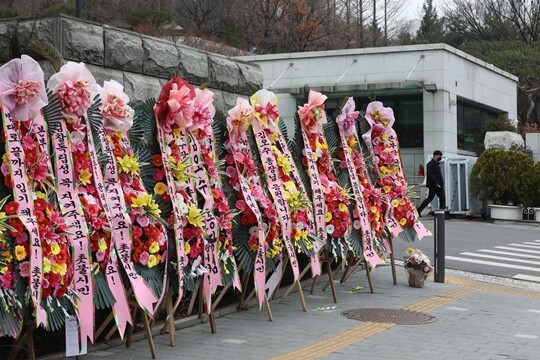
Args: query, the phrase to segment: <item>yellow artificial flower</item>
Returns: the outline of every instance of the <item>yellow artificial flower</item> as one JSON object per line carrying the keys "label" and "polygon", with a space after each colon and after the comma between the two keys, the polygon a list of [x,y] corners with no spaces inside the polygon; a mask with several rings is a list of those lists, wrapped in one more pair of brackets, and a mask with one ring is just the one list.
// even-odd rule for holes
{"label": "yellow artificial flower", "polygon": [[7,263],[10,263],[12,260],[12,255],[10,251],[5,251],[3,254],[4,261]]}
{"label": "yellow artificial flower", "polygon": [[326,212],[325,215],[325,221],[326,223],[330,222],[332,218],[332,214],[330,212]]}
{"label": "yellow artificial flower", "polygon": [[87,169],[83,169],[79,175],[79,180],[83,185],[87,185],[91,183],[92,172],[91,174]]}
{"label": "yellow artificial flower", "polygon": [[355,148],[358,143],[358,142],[355,138],[351,136],[350,138],[349,136],[348,143],[350,148]]}
{"label": "yellow artificial flower", "polygon": [[129,173],[127,174],[135,175],[138,173],[139,169],[139,164],[135,155],[124,155],[124,157],[116,157],[119,167],[120,172]]}
{"label": "yellow artificial flower", "polygon": [[67,265],[65,264],[55,264],[57,263],[53,264],[52,269],[53,273],[62,275],[62,276],[66,275],[67,271]]}
{"label": "yellow artificial flower", "polygon": [[187,219],[189,223],[196,227],[202,228],[204,224],[203,220],[204,218],[202,214],[200,209],[196,208],[198,207],[193,204],[190,204],[188,210]]}
{"label": "yellow artificial flower", "polygon": [[181,129],[177,127],[174,130],[173,128],[173,133],[174,137],[179,138],[181,135]]}
{"label": "yellow artificial flower", "polygon": [[105,252],[107,249],[107,245],[106,241],[102,236],[98,241],[98,246],[100,251]]}
{"label": "yellow artificial flower", "polygon": [[407,247],[406,250],[408,253],[412,253],[416,251],[415,250],[413,247]]}
{"label": "yellow artificial flower", "polygon": [[382,136],[383,141],[388,141],[389,138],[387,134],[385,133],[383,133]]}
{"label": "yellow artificial flower", "polygon": [[146,212],[146,213],[150,215],[159,216],[161,212],[158,205],[155,201],[150,194],[142,194],[135,198],[134,198],[131,206],[134,208],[143,208]]}
{"label": "yellow artificial flower", "polygon": [[28,256],[24,247],[20,245],[17,245],[15,248],[15,256],[17,260],[17,261],[21,261],[25,259]]}
{"label": "yellow artificial flower", "polygon": [[372,206],[370,210],[371,210],[372,213],[377,213],[378,209],[376,206]]}
{"label": "yellow artificial flower", "polygon": [[191,248],[189,244],[190,243],[185,242],[184,245],[184,253],[185,255],[189,255]]}
{"label": "yellow artificial flower", "polygon": [[399,221],[400,225],[403,226],[407,223],[407,219],[405,218],[401,218]]}
{"label": "yellow artificial flower", "polygon": [[394,198],[391,202],[393,207],[397,207],[399,204],[399,200],[395,199]]}
{"label": "yellow artificial flower", "polygon": [[343,212],[347,211],[347,205],[343,203],[340,203],[339,206],[338,205],[340,211]]}
{"label": "yellow artificial flower", "polygon": [[54,255],[58,255],[60,252],[60,247],[57,242],[52,242],[50,246],[51,253]]}
{"label": "yellow artificial flower", "polygon": [[154,187],[154,191],[156,194],[161,196],[162,195],[166,193],[167,189],[167,185],[162,182],[158,182]]}
{"label": "yellow artificial flower", "polygon": [[0,270],[0,274],[4,275],[8,270],[8,267],[1,267]]}
{"label": "yellow artificial flower", "polygon": [[51,263],[49,259],[45,257],[44,259],[43,257],[43,272],[46,273],[51,271]]}
{"label": "yellow artificial flower", "polygon": [[285,155],[283,154],[282,154],[278,156],[277,161],[278,164],[285,175],[289,175],[292,169],[289,161]]}
{"label": "yellow artificial flower", "polygon": [[390,192],[392,189],[392,187],[387,185],[383,187],[383,189],[385,193],[390,193]]}
{"label": "yellow artificial flower", "polygon": [[159,243],[156,241],[154,241],[149,248],[149,252],[152,254],[156,253],[159,249]]}
{"label": "yellow artificial flower", "polygon": [[147,263],[148,268],[151,268],[157,265],[158,263],[158,258],[154,255],[150,255],[149,258],[148,265]]}
{"label": "yellow artificial flower", "polygon": [[184,160],[175,161],[174,157],[169,156],[168,161],[174,177],[179,182],[183,183],[187,182],[190,176],[188,171],[191,165],[189,158],[183,159]]}

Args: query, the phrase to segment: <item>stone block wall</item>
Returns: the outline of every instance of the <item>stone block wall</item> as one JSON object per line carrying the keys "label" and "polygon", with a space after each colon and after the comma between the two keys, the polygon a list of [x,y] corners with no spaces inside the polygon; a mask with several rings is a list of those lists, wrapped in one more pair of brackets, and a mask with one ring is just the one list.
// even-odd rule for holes
{"label": "stone block wall", "polygon": [[[29,19],[20,19],[0,21],[0,64],[9,61],[10,45],[15,34],[22,48],[27,47],[31,40],[42,40],[53,44],[66,61],[84,62],[100,84],[107,80],[113,79],[123,84],[126,92],[134,103],[143,101],[151,97],[157,97],[164,83],[174,75],[180,76],[196,87],[204,83],[216,94],[214,100],[218,118],[224,119],[228,110],[234,106],[238,96],[247,97],[262,88],[263,76],[259,65],[206,52],[160,39],[105,25],[90,22],[67,16],[61,15],[56,17]],[[24,51],[41,63],[47,79],[54,71],[51,65],[41,56],[31,51]]]}

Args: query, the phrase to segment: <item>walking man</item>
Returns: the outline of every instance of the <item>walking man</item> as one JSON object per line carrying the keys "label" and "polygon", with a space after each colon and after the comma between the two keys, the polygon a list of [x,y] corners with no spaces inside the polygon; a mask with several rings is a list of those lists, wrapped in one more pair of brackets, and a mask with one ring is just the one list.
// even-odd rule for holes
{"label": "walking man", "polygon": [[[442,157],[442,152],[439,150],[435,150],[433,153],[433,158],[428,162],[427,167],[427,178],[426,185],[429,190],[428,196],[420,205],[417,209],[418,213],[420,216],[425,207],[437,196],[439,200],[439,209],[446,209],[444,186],[443,179],[439,163]],[[449,216],[446,212],[446,219],[449,219]]]}

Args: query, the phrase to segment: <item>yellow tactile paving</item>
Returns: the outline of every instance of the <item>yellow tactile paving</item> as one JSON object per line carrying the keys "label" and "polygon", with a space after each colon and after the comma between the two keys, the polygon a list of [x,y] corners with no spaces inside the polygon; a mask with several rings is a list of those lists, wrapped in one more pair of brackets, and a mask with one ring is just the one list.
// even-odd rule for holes
{"label": "yellow tactile paving", "polygon": [[384,331],[395,326],[395,324],[381,323],[367,322],[344,331],[336,335],[313,344],[279,356],[270,359],[275,360],[279,360],[312,359],[326,355],[347,346],[351,345],[369,337]]}
{"label": "yellow tactile paving", "polygon": [[[369,322],[365,322],[314,344],[271,358],[271,360],[280,360],[313,359],[324,356],[342,348],[353,344],[389,329],[395,326],[395,324]],[[459,287],[436,295],[426,299],[404,307],[403,309],[412,311],[427,312],[439,307],[480,292],[493,292],[516,296],[531,298],[540,300],[540,293],[534,292],[498,285],[484,283],[472,280],[453,277],[446,277],[446,281],[453,284],[460,285]]]}

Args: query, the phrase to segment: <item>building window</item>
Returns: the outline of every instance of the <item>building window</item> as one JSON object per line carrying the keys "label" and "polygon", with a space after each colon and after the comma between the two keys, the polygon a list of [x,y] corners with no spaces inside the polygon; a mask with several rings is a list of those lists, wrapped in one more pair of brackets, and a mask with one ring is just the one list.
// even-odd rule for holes
{"label": "building window", "polygon": [[457,106],[457,144],[459,150],[476,151],[475,146],[475,139],[481,132],[482,127],[488,122],[495,119],[500,115],[497,113],[462,101],[458,101]]}

